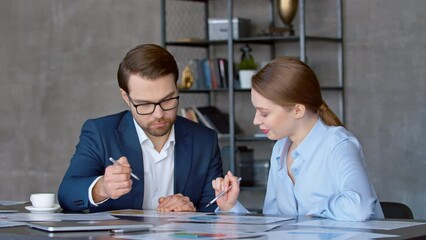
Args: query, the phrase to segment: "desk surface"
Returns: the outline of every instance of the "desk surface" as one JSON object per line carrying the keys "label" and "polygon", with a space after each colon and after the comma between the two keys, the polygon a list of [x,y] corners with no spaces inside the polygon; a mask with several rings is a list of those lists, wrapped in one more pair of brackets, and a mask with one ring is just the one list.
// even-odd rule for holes
{"label": "desk surface", "polygon": [[[37,230],[25,226],[0,228],[0,239],[9,239],[13,240],[30,239],[34,240],[49,239],[94,239],[92,240],[100,239],[104,240],[111,239],[118,239],[107,231],[77,232],[50,233]],[[390,230],[366,229],[342,228],[338,227],[339,223],[337,220],[336,223],[337,227],[332,229],[376,233],[394,235],[400,235],[397,237],[388,237],[382,239],[426,239],[426,224]],[[272,230],[272,231],[304,229],[308,229],[311,227],[293,225],[291,224],[315,220],[320,218],[307,217],[303,216],[287,221],[279,222],[280,226]],[[166,218],[144,217],[124,217],[127,219],[151,223],[157,226],[170,222]],[[22,204],[22,206],[0,206],[0,209],[17,209],[21,212],[27,212]],[[426,220],[398,220],[396,221],[417,222],[426,223]],[[143,234],[140,232],[136,233],[125,233],[128,235]],[[262,237],[257,239],[268,239],[263,237]]]}

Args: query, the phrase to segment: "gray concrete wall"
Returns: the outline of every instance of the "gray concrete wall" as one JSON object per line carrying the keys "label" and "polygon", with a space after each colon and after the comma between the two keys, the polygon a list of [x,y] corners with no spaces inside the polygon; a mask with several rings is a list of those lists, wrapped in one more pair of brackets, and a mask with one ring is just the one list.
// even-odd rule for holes
{"label": "gray concrete wall", "polygon": [[[0,200],[27,200],[30,193],[42,191],[55,192],[74,151],[83,121],[88,118],[104,115],[126,109],[119,96],[115,75],[118,63],[128,49],[142,42],[160,43],[160,0],[71,0],[0,0],[0,182]],[[344,5],[345,67],[347,127],[360,139],[364,147],[367,165],[374,185],[381,200],[405,202],[413,209],[415,217],[426,219],[425,200],[426,149],[424,145],[426,112],[425,107],[425,44],[426,0],[359,0],[355,1],[345,0]],[[311,5],[313,1],[308,0],[307,10],[315,13],[316,19],[322,20],[322,28],[318,30],[317,25],[308,25],[307,31],[331,32],[336,23],[324,11],[334,11],[334,0],[327,0]],[[263,12],[253,15],[256,22],[255,31],[265,26],[264,7],[255,7],[260,1],[250,0],[250,4],[239,7],[238,14],[252,14],[256,8]],[[328,70],[322,67],[332,65],[332,57],[319,51],[317,56],[309,58],[322,79],[327,77]],[[215,4],[212,9],[219,16],[224,13]],[[292,54],[284,45],[283,52]],[[316,50],[316,44],[309,49]],[[219,5],[225,1],[218,0]]]}
{"label": "gray concrete wall", "polygon": [[366,159],[372,180],[380,199],[384,201],[396,201],[405,203],[411,207],[416,218],[426,218],[426,145],[424,139],[426,135],[426,76],[426,7],[426,1],[418,0],[399,1],[395,0],[362,0],[354,1],[346,0],[345,5],[345,59],[347,107],[347,127],[358,136],[364,147]]}
{"label": "gray concrete wall", "polygon": [[28,200],[31,192],[56,192],[75,148],[83,121],[89,118],[112,113],[126,108],[121,99],[116,81],[116,70],[121,59],[129,49],[141,43],[160,43],[161,38],[159,9],[160,0],[126,0],[122,1],[108,0],[0,0],[0,160],[0,199],[19,200]]}

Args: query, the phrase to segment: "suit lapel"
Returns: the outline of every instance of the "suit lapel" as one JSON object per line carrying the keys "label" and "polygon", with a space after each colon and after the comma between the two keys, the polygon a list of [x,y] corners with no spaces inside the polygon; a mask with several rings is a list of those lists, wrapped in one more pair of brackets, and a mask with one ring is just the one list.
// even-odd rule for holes
{"label": "suit lapel", "polygon": [[175,157],[174,168],[174,193],[183,193],[186,185],[192,163],[193,141],[192,137],[183,125],[181,121],[178,116],[175,125],[175,137],[176,141],[175,148],[175,154],[174,159]]}
{"label": "suit lapel", "polygon": [[137,175],[140,179],[140,181],[133,179],[132,192],[131,190],[132,196],[131,197],[133,204],[133,209],[139,209],[142,207],[143,199],[144,175],[142,153],[142,151],[134,124],[133,118],[130,112],[127,112],[123,117],[116,131],[116,135],[119,143],[121,147],[123,156],[127,158],[132,169],[132,172]]}

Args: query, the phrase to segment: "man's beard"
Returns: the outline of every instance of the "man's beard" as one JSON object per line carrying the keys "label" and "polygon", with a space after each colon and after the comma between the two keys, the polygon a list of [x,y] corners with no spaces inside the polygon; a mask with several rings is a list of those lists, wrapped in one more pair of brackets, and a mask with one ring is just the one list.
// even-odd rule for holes
{"label": "man's beard", "polygon": [[[150,122],[146,128],[143,128],[144,131],[148,134],[155,137],[159,137],[167,135],[171,131],[173,123],[175,122],[176,118],[172,119],[168,118],[166,119],[162,118],[164,119],[160,119],[153,121],[155,122]],[[165,126],[160,128],[151,128],[151,124],[152,125],[158,122],[166,123],[165,124]]]}

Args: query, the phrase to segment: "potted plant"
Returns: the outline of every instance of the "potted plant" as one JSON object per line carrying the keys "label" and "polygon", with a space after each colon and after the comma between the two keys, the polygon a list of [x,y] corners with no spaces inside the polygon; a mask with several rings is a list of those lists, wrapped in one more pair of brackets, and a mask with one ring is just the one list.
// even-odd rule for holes
{"label": "potted plant", "polygon": [[241,61],[238,65],[240,83],[240,87],[244,89],[251,88],[251,77],[255,74],[257,67],[257,65],[251,53],[250,53],[252,49],[247,44],[239,50],[242,52]]}

